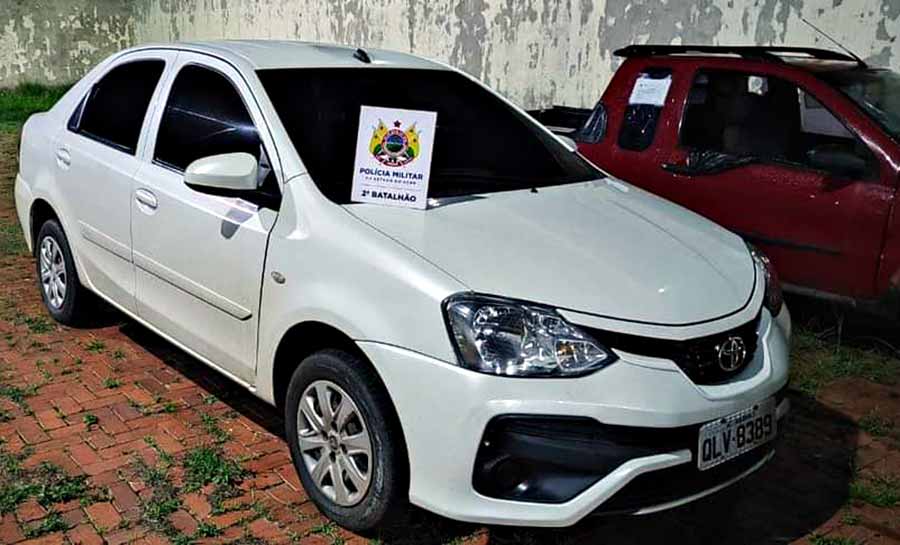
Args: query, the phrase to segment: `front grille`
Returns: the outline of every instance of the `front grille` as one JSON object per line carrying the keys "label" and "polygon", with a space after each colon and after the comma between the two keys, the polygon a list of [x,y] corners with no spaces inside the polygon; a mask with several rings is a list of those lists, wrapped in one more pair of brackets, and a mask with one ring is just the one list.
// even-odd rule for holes
{"label": "front grille", "polygon": [[[695,384],[709,385],[725,382],[741,372],[753,358],[757,349],[760,314],[753,320],[736,328],[718,334],[681,341],[676,341],[632,335],[578,326],[591,334],[597,341],[608,347],[643,356],[673,360]],[[733,337],[738,337],[743,341],[746,352],[744,359],[736,368],[726,371],[719,364],[718,352],[723,343]]]}

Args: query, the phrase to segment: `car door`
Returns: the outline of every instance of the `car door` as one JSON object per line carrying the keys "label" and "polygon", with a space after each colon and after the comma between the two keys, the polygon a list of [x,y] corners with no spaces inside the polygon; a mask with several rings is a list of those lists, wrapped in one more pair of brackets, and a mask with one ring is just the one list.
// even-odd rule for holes
{"label": "car door", "polygon": [[58,187],[63,201],[70,211],[69,238],[76,250],[83,280],[90,283],[94,289],[128,310],[134,312],[134,279],[130,217],[133,176],[141,164],[136,155],[142,141],[143,127],[151,112],[166,68],[174,60],[174,53],[167,51],[147,51],[127,55],[116,62],[96,80],[71,116],[65,129],[57,136],[55,153]]}
{"label": "car door", "polygon": [[678,131],[671,132],[672,141],[663,143],[653,191],[698,212],[740,234],[763,250],[773,261],[783,281],[797,286],[855,297],[872,297],[892,189],[881,180],[886,167],[860,138],[821,101],[789,79],[760,71],[738,71],[717,68],[694,73]]}
{"label": "car door", "polygon": [[260,186],[279,186],[270,167],[268,150],[273,150],[267,131],[258,130],[264,123],[250,91],[239,74],[228,64],[200,54],[182,53],[164,104],[151,129],[154,138],[146,148],[147,160],[136,176],[132,218],[137,289],[136,294],[138,314],[160,330],[246,383],[254,378],[260,291],[269,232],[277,217],[277,204],[250,202],[254,199],[219,195],[185,185],[184,171],[190,163],[203,157],[232,152],[249,152],[260,161]]}

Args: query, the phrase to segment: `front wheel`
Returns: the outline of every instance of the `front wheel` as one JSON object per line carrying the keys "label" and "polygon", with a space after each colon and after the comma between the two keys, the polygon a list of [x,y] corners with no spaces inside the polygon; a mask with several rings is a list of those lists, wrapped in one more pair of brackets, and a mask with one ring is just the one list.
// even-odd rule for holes
{"label": "front wheel", "polygon": [[366,532],[395,522],[405,514],[407,495],[406,457],[401,434],[389,399],[380,380],[368,364],[355,355],[339,350],[323,350],[305,358],[294,373],[288,388],[285,411],[286,433],[294,465],[307,494],[324,514],[345,528],[357,532]]}
{"label": "front wheel", "polygon": [[35,252],[38,283],[44,304],[53,318],[59,322],[68,325],[75,325],[82,316],[88,303],[89,293],[80,284],[69,244],[61,226],[56,219],[52,219],[43,223],[39,230],[35,243]]}

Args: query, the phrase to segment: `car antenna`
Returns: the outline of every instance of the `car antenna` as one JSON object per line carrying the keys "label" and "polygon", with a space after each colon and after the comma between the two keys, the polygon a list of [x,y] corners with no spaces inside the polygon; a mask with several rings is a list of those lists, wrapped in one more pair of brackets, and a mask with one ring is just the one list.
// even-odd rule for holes
{"label": "car antenna", "polygon": [[866,62],[860,57],[848,48],[843,45],[835,39],[813,24],[805,18],[801,16],[800,19],[814,30],[823,36],[846,53],[856,61],[861,68],[867,68]]}
{"label": "car antenna", "polygon": [[370,56],[365,50],[361,48],[357,48],[355,52],[353,53],[353,57],[362,62],[367,64],[371,64],[372,60]]}

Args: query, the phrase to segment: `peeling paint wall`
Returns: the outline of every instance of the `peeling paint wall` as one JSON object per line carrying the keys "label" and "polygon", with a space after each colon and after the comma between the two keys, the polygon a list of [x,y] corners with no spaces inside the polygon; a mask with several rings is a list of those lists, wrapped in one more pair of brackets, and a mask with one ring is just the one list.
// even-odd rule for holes
{"label": "peeling paint wall", "polygon": [[0,7],[0,87],[25,81],[66,82],[76,79],[107,54],[131,45],[148,42],[230,38],[286,38],[398,49],[445,61],[475,75],[526,107],[556,104],[589,105],[595,102],[618,63],[610,52],[629,43],[673,43],[830,45],[800,20],[803,16],[873,63],[900,69],[900,0],[373,0],[4,0]]}

